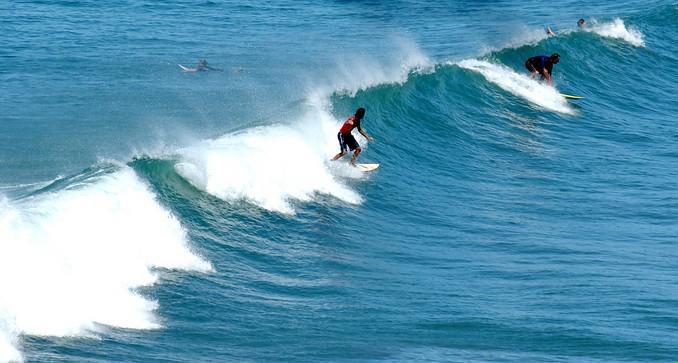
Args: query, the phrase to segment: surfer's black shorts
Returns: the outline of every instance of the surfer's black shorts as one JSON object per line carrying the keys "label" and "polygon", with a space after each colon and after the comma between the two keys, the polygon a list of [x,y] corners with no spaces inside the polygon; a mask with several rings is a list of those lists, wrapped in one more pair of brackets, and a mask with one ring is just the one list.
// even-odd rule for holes
{"label": "surfer's black shorts", "polygon": [[530,61],[531,60],[527,60],[525,63],[525,67],[526,67],[528,71],[533,72],[539,72],[536,68]]}
{"label": "surfer's black shorts", "polygon": [[351,151],[352,151],[359,147],[359,145],[356,140],[354,136],[351,134],[346,134],[338,133],[338,138],[341,152],[343,152],[348,151],[349,147]]}

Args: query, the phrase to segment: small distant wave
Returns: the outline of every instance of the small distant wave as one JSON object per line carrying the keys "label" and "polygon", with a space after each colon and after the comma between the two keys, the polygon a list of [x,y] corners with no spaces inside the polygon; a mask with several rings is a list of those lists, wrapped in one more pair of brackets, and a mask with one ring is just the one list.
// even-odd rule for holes
{"label": "small distant wave", "polygon": [[545,109],[566,114],[575,114],[573,110],[555,88],[543,84],[533,79],[526,75],[522,75],[504,65],[492,63],[483,60],[469,59],[457,63],[458,66],[477,72],[484,76],[487,80],[497,85],[507,91]]}
{"label": "small distant wave", "polygon": [[130,168],[124,167],[117,171],[97,177],[76,187],[61,189],[14,202],[6,200],[0,201],[0,361],[21,359],[17,342],[18,334],[50,336],[88,336],[100,329],[97,324],[139,329],[151,329],[160,327],[152,313],[158,303],[147,299],[132,290],[137,287],[151,285],[158,279],[153,267],[206,271],[211,270],[211,265],[192,253],[188,248],[186,233],[175,217],[155,200],[155,196]]}
{"label": "small distant wave", "polygon": [[594,23],[587,31],[595,33],[604,37],[623,40],[637,47],[644,47],[645,45],[643,34],[639,30],[631,28],[627,28],[623,20],[616,18],[611,22]]}

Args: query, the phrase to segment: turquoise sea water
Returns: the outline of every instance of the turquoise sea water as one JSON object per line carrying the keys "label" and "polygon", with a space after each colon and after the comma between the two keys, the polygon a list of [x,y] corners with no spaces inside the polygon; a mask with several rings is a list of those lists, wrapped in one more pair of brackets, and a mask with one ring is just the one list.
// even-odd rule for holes
{"label": "turquoise sea water", "polygon": [[[0,361],[248,362],[277,361],[434,362],[678,361],[678,216],[678,99],[674,93],[678,82],[678,5],[667,1],[561,2],[547,6],[542,2],[315,1],[239,2],[203,1],[13,1],[0,4],[0,324]],[[366,175],[330,158],[339,150],[335,137],[341,123],[361,105],[368,110],[363,125],[375,142],[356,137],[364,149],[360,161],[381,163],[380,170]],[[522,65],[527,57],[556,52],[562,57],[554,69],[555,89],[530,79]],[[223,71],[184,73],[177,65],[194,66],[202,57]],[[586,97],[569,103],[557,91]],[[580,16],[590,23],[584,31],[575,29]],[[544,27],[551,26],[559,35],[547,39]]]}

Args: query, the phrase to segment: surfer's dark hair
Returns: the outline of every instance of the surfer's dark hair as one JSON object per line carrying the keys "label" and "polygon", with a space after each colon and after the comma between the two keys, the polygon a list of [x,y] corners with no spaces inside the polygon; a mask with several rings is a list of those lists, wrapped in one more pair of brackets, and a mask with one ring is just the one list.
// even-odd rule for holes
{"label": "surfer's dark hair", "polygon": [[560,57],[561,56],[557,53],[553,53],[551,56],[552,60],[554,58],[559,59]]}
{"label": "surfer's dark hair", "polygon": [[582,18],[580,18],[577,23],[580,24],[586,23],[584,22],[586,21]]}
{"label": "surfer's dark hair", "polygon": [[355,113],[355,116],[360,119],[364,117],[365,113],[365,108],[361,107],[357,109]]}

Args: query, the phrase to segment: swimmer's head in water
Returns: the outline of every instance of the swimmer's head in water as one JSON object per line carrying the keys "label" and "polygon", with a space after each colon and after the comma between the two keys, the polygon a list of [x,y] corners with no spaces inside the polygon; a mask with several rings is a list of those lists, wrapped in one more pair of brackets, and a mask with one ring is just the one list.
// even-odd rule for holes
{"label": "swimmer's head in water", "polygon": [[586,25],[586,21],[582,18],[580,18],[577,23],[579,27],[584,27]]}

